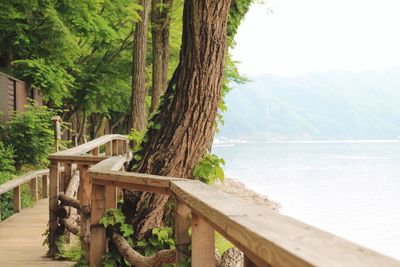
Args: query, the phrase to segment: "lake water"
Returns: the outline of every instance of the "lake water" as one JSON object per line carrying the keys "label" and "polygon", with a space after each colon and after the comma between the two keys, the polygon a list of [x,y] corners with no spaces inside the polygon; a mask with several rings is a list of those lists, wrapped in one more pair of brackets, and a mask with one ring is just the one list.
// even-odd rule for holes
{"label": "lake water", "polygon": [[365,141],[363,142],[318,142],[248,143],[236,144],[228,146],[215,145],[212,152],[224,158],[226,162],[225,171],[226,176],[240,180],[250,188],[281,204],[280,212],[380,252],[393,257],[400,259],[400,141]]}

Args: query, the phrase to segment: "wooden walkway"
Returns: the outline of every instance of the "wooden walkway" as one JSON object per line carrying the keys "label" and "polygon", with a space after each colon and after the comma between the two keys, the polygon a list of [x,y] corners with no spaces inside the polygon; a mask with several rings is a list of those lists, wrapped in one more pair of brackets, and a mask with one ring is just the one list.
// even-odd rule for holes
{"label": "wooden walkway", "polygon": [[21,210],[21,212],[14,215],[4,221],[0,222],[0,267],[33,266],[52,266],[56,267],[61,266],[71,266],[74,264],[70,262],[55,261],[44,257],[48,248],[42,245],[44,238],[42,235],[45,231],[47,227],[48,217],[48,198],[40,200],[33,208],[28,208]]}

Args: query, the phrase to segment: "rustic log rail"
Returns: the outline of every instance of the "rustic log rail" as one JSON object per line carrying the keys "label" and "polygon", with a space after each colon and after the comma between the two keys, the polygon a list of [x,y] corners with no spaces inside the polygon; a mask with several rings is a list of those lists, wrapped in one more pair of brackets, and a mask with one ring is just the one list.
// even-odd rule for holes
{"label": "rustic log rail", "polygon": [[[89,241],[90,227],[90,201],[92,185],[87,173],[89,167],[106,159],[111,156],[122,155],[127,155],[129,150],[129,146],[127,137],[122,135],[106,135],[76,147],[55,153],[49,156],[50,164],[49,203],[49,234],[48,238],[49,244],[49,248],[48,257],[55,257],[58,251],[56,241],[65,229],[69,230],[75,234],[80,234],[82,247],[88,258],[90,245]],[[80,232],[77,231],[77,226],[72,224],[65,218],[58,218],[59,212],[59,198],[65,204],[65,195],[59,195],[66,191],[72,177],[72,173],[75,169],[79,169],[79,181],[78,200],[74,204],[79,203],[80,219]],[[64,168],[64,172],[60,174],[60,168]],[[101,153],[103,149],[105,153]]]}
{"label": "rustic log rail", "polygon": [[[13,190],[13,208],[16,213],[21,211],[21,186],[26,183],[30,183],[31,192],[33,201],[36,202],[40,199],[40,197],[44,198],[48,198],[48,181],[49,169],[44,169],[42,170],[32,171],[0,185],[0,206],[1,204],[1,195],[8,191]],[[41,196],[39,196],[39,188],[41,192]],[[41,185],[39,185],[39,181],[41,181]],[[64,171],[61,168],[60,171]],[[0,218],[1,221],[1,215]]]}
{"label": "rustic log rail", "polygon": [[[90,217],[83,218],[81,213],[81,230],[83,237],[82,246],[86,253],[90,266],[102,266],[102,257],[107,251],[107,239],[105,229],[99,222],[108,208],[116,208],[117,198],[117,188],[151,192],[170,195],[176,200],[175,220],[176,262],[186,261],[190,254],[189,245],[191,244],[192,266],[215,266],[215,247],[214,232],[217,231],[244,252],[245,266],[385,266],[400,266],[400,262],[393,259],[291,218],[258,206],[252,205],[233,196],[216,190],[198,181],[169,177],[127,172],[122,171],[124,164],[127,160],[126,156],[115,156],[127,153],[127,142],[124,136],[103,136],[101,142],[97,140],[71,150],[75,154],[65,151],[50,156],[52,163],[50,185],[50,233],[57,228],[58,221],[53,211],[58,205],[59,182],[57,169],[60,162],[69,164],[78,163],[81,174],[79,201],[81,207],[89,207]],[[114,155],[104,160],[99,155],[99,146],[106,144],[107,156]],[[90,151],[94,151],[93,156],[81,155]],[[191,237],[188,231],[191,226]],[[89,165],[94,165],[89,170]]]}

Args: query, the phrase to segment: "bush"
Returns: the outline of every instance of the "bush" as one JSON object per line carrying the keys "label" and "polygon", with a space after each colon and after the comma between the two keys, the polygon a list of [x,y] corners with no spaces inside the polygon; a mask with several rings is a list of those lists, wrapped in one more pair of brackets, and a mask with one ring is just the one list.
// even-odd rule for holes
{"label": "bush", "polygon": [[22,113],[16,113],[8,124],[8,143],[13,147],[15,155],[15,165],[18,170],[25,164],[40,167],[46,166],[48,162],[47,158],[49,154],[53,152],[53,131],[51,118],[55,115],[54,111],[44,107],[33,104],[29,106],[27,111]]}
{"label": "bush", "polygon": [[14,163],[14,156],[13,149],[9,146],[4,145],[0,140],[0,173],[13,173],[15,172]]}
{"label": "bush", "polygon": [[[0,140],[0,185],[12,179],[13,178],[13,174],[15,170],[14,165],[14,156],[13,151],[10,146],[5,146]],[[12,192],[6,192],[0,196],[1,197],[0,214],[0,219],[3,220],[13,214],[13,196]]]}

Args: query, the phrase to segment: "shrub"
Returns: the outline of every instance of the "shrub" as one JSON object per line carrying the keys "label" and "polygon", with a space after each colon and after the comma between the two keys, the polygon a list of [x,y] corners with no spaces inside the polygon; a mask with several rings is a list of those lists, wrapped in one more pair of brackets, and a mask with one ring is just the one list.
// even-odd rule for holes
{"label": "shrub", "polygon": [[4,145],[0,140],[0,173],[13,173],[15,172],[14,163],[14,156],[13,149],[9,146]]}
{"label": "shrub", "polygon": [[8,124],[8,143],[13,147],[15,155],[15,164],[18,170],[23,164],[32,165],[38,167],[42,167],[48,164],[47,156],[54,150],[53,145],[53,134],[51,117],[55,115],[54,111],[42,106],[39,106],[33,103],[33,104],[29,106],[26,112],[20,113],[16,113]]}
{"label": "shrub", "polygon": [[[10,146],[5,146],[0,140],[0,185],[12,179],[13,178],[13,174],[15,170],[14,165],[14,158],[13,151]],[[1,197],[0,214],[0,219],[3,220],[13,214],[13,196],[12,192],[6,192],[0,196]]]}

